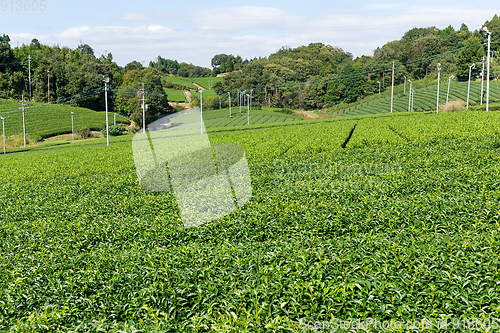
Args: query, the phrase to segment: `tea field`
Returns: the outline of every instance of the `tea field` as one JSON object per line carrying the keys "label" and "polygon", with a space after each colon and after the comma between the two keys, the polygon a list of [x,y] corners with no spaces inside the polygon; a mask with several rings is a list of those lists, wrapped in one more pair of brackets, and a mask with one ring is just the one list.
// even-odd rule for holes
{"label": "tea field", "polygon": [[0,331],[21,332],[304,332],[299,321],[328,321],[338,318],[376,318],[380,320],[414,320],[428,318],[500,318],[500,282],[500,188],[500,121],[498,112],[466,112],[454,114],[413,114],[405,116],[371,117],[236,131],[208,133],[211,143],[237,144],[245,149],[252,178],[253,197],[246,205],[229,215],[196,228],[184,229],[173,193],[142,192],[133,165],[131,137],[125,137],[109,146],[87,145],[0,155]]}
{"label": "tea field", "polygon": [[[93,130],[100,130],[105,128],[106,120],[105,112],[97,112],[89,109],[61,104],[56,104],[26,103],[30,107],[25,109],[25,116],[26,132],[31,136],[40,138],[40,139],[67,133],[71,133],[71,112],[74,112],[74,130],[85,127]],[[21,102],[0,99],[0,116],[5,117],[5,128],[6,136],[21,134],[23,133]],[[129,124],[129,120],[125,117],[119,115],[116,117],[117,123]],[[114,114],[110,112],[108,114],[110,124],[112,125],[114,120]]]}

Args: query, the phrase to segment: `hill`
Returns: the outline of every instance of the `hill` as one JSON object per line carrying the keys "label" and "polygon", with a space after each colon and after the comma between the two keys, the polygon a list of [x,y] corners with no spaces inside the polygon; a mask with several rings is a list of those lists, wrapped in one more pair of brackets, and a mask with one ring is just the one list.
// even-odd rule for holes
{"label": "hill", "polygon": [[[61,134],[71,133],[71,112],[74,112],[74,128],[77,129],[85,127],[98,131],[104,128],[106,123],[105,112],[97,112],[85,108],[54,104],[26,103],[28,106],[25,111],[25,115],[26,131],[31,137],[41,139]],[[0,99],[0,116],[5,117],[5,128],[6,136],[23,134],[22,113],[21,109],[22,102]],[[117,123],[129,124],[129,120],[123,116],[118,116],[116,119]],[[109,123],[112,125],[114,121],[114,117],[113,113],[108,113],[109,119]]]}

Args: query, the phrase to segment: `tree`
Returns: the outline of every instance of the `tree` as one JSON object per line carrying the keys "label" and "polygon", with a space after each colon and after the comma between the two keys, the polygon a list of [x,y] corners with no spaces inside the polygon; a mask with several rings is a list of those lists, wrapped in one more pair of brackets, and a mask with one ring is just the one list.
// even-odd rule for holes
{"label": "tree", "polygon": [[[479,63],[482,61],[482,57],[485,56],[485,51],[483,45],[480,44],[481,40],[477,37],[471,36],[465,44],[470,47],[459,53],[457,65],[457,71],[456,75],[459,80],[467,80],[469,75],[469,66],[475,63]],[[477,66],[472,72],[472,77],[477,76],[481,69],[480,66],[475,65]]]}

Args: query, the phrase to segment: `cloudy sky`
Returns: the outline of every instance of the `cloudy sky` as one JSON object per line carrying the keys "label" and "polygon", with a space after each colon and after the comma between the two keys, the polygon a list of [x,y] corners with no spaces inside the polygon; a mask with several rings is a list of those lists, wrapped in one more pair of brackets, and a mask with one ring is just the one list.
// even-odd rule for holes
{"label": "cloudy sky", "polygon": [[[472,30],[480,28],[485,21],[491,19],[495,13],[500,14],[500,7],[497,1],[471,1],[461,4],[454,1],[429,1],[395,2],[353,0],[349,1],[270,1],[256,0],[251,2],[201,1],[197,0],[185,1],[97,1],[27,0],[27,3],[38,4],[38,10],[24,8],[20,10],[15,1],[1,1],[0,14],[0,34],[9,34],[12,46],[27,44],[34,38],[45,44],[76,47],[82,42],[93,47],[97,55],[111,52],[116,62],[123,66],[132,60],[143,61],[147,64],[158,56],[208,67],[213,56],[222,53],[238,55],[248,59],[267,56],[285,45],[292,47],[318,42],[340,47],[356,56],[372,55],[375,48],[398,38],[411,28],[435,26],[442,29],[450,24],[457,30],[463,22]],[[41,11],[42,2],[46,9]]]}

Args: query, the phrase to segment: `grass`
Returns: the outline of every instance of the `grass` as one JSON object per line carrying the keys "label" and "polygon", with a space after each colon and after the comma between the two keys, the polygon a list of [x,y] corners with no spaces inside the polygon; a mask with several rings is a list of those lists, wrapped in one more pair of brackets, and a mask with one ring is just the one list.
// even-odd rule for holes
{"label": "grass", "polygon": [[194,83],[195,82],[206,89],[209,89],[209,86],[213,86],[215,83],[224,81],[223,80],[223,77],[205,77],[201,78],[193,78]]}
{"label": "grass", "polygon": [[178,102],[184,102],[186,98],[182,90],[164,89],[167,95],[168,95],[168,99],[169,101]]}
{"label": "grass", "polygon": [[166,76],[168,77],[163,77],[162,80],[171,82],[172,84],[183,85],[188,87],[189,88],[195,90],[199,88],[191,82],[193,81],[189,78],[181,77]]}
{"label": "grass", "polygon": [[498,177],[500,116],[495,112],[468,111],[460,113],[359,116],[306,122],[302,125],[280,126],[242,131],[210,132],[211,144],[236,144],[244,148],[252,178],[253,196],[250,202],[230,215],[196,228],[184,229],[173,192],[143,192],[139,186],[133,161],[130,136],[114,138],[110,147],[103,146],[103,139],[0,156],[0,219],[0,298],[1,304],[0,329],[15,332],[66,331],[88,332],[153,331],[301,332],[301,321],[326,321],[351,318],[406,321],[427,318],[498,318],[500,310],[498,306],[500,270],[499,198]]}

